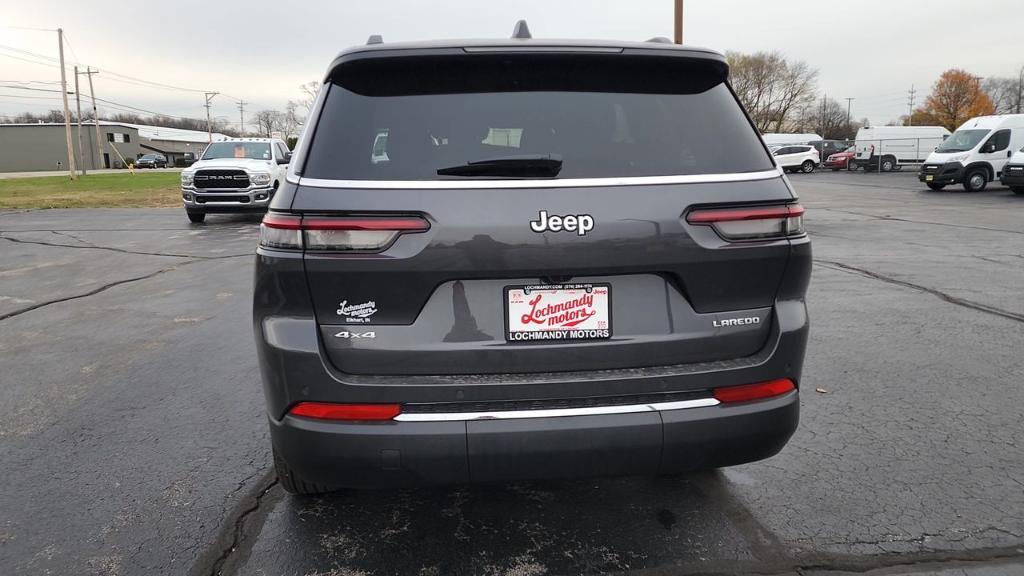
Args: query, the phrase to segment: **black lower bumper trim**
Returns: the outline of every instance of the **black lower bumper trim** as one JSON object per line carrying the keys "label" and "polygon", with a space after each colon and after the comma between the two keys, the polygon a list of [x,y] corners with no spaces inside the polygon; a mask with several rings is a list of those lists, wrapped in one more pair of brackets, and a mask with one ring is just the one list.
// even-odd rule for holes
{"label": "black lower bumper trim", "polygon": [[756,402],[657,412],[531,419],[422,422],[344,423],[317,421],[287,416],[281,421],[271,420],[271,436],[277,452],[297,474],[309,481],[339,487],[388,487],[548,478],[673,473],[739,464],[766,458],[779,452],[796,429],[799,418],[799,396],[795,391],[776,398]]}

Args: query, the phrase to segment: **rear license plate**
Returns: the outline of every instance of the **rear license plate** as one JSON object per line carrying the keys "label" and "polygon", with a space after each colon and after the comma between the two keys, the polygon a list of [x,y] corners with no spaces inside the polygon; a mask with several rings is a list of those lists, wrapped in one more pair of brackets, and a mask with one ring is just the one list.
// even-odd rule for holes
{"label": "rear license plate", "polygon": [[934,180],[934,176],[932,175],[926,175],[926,181],[932,181]]}
{"label": "rear license plate", "polygon": [[572,341],[606,339],[611,338],[611,290],[609,284],[567,284],[561,285],[510,286],[505,288],[506,330],[506,339],[511,342],[550,341]]}

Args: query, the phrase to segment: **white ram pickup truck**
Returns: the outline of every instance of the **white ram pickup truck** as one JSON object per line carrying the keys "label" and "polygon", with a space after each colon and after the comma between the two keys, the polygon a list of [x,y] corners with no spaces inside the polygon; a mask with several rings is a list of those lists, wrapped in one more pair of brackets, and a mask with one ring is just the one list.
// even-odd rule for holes
{"label": "white ram pickup truck", "polygon": [[230,213],[266,211],[271,199],[278,188],[284,181],[291,153],[284,141],[274,138],[238,138],[211,143],[198,161],[181,172],[181,184],[183,204],[189,220],[194,223],[202,223],[207,213]]}

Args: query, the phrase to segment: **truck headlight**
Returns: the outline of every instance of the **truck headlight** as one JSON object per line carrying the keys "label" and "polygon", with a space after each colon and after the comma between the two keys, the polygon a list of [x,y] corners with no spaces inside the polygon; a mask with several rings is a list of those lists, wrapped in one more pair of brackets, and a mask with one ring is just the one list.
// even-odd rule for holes
{"label": "truck headlight", "polygon": [[265,185],[270,183],[271,177],[269,173],[253,173],[250,178],[252,184],[257,185]]}
{"label": "truck headlight", "polygon": [[184,186],[188,186],[192,185],[193,181],[193,174],[191,173],[181,172],[181,184]]}

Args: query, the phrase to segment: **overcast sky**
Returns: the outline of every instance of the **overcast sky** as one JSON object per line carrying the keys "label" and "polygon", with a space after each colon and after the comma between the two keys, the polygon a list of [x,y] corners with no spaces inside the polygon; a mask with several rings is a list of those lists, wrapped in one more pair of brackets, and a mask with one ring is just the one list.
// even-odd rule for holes
{"label": "overcast sky", "polygon": [[[57,57],[56,33],[21,29],[63,27],[69,39],[66,59],[137,78],[191,89],[219,91],[227,95],[214,98],[213,115],[238,122],[237,97],[250,101],[248,109],[281,108],[287,100],[299,97],[298,85],[321,77],[331,58],[344,47],[365,42],[369,34],[382,34],[385,41],[508,36],[518,18],[526,18],[535,37],[639,40],[673,34],[672,0],[363,0],[250,0],[246,2],[179,0],[172,2],[88,2],[69,0],[0,0],[0,45]],[[1019,0],[860,0],[852,3],[785,0],[686,0],[685,43],[724,51],[778,50],[791,58],[805,60],[820,71],[819,89],[840,100],[853,97],[853,116],[881,124],[906,112],[908,91],[913,83],[922,99],[943,69],[959,66],[978,76],[1015,76],[1024,63],[1024,11]],[[139,86],[102,73],[94,77],[98,97],[171,115],[201,117],[204,113],[202,93]],[[59,80],[59,67],[29,63],[10,56],[38,61],[35,57],[0,48],[0,83]],[[59,94],[0,87],[0,114],[60,108]],[[20,84],[45,89],[47,84]]]}

